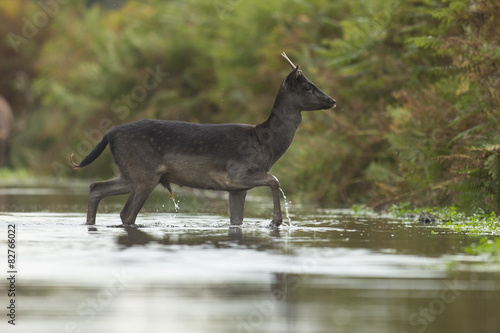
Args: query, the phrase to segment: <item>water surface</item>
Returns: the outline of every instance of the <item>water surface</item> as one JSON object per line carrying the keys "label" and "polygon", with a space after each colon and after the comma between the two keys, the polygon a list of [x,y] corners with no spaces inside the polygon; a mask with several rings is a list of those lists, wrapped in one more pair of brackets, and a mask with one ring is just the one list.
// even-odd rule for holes
{"label": "water surface", "polygon": [[[230,228],[228,221],[225,196],[212,193],[178,193],[179,212],[163,191],[154,192],[138,219],[139,228],[121,228],[118,214],[125,197],[108,198],[102,202],[95,226],[85,226],[86,189],[79,186],[53,188],[0,188],[1,253],[7,251],[7,225],[15,223],[17,232],[17,326],[9,326],[2,311],[1,331],[24,332],[286,332],[500,332],[500,279],[486,258],[465,255],[463,249],[478,239],[429,226],[407,223],[382,216],[356,216],[346,210],[313,209],[291,204],[290,209],[291,226],[287,221],[278,231],[267,228],[272,213],[271,198],[250,197],[244,225],[240,228]],[[6,309],[7,294],[2,292],[0,308]],[[2,290],[8,289],[6,278],[2,279]]]}

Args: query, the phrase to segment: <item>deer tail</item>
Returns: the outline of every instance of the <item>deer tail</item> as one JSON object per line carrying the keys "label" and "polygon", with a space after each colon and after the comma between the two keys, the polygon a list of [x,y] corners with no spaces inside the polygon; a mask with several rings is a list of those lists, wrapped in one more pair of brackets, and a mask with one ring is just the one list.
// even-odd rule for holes
{"label": "deer tail", "polygon": [[81,164],[76,164],[73,160],[74,153],[73,155],[72,153],[69,159],[72,166],[74,170],[77,170],[82,168],[93,162],[96,158],[97,159],[104,150],[108,144],[108,136],[104,135],[102,139],[96,146],[80,163]]}

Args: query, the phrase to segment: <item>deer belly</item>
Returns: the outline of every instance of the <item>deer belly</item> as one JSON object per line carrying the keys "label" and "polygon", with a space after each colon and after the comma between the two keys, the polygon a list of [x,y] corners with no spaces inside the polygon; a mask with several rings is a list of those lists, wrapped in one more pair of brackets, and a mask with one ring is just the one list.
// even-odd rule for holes
{"label": "deer belly", "polygon": [[233,191],[234,190],[242,190],[246,189],[231,182],[227,171],[207,161],[199,160],[194,161],[189,159],[187,160],[178,160],[174,163],[171,162],[165,165],[164,171],[165,169],[164,177],[168,182],[183,186],[200,189]]}

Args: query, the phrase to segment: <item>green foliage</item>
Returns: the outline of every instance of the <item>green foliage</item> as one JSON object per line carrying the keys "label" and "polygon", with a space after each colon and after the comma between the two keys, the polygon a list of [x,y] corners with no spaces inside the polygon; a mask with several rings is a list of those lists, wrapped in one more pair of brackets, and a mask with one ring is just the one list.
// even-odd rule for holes
{"label": "green foliage", "polygon": [[500,232],[500,220],[495,212],[487,213],[480,209],[473,213],[467,214],[460,209],[454,206],[438,207],[430,207],[420,208],[416,207],[409,202],[404,202],[391,206],[388,211],[389,214],[395,217],[408,219],[416,221],[418,216],[423,212],[429,213],[436,218],[436,223],[432,224],[432,235],[439,231],[439,229],[449,230],[455,233],[459,233],[474,237],[481,237],[479,243],[477,243],[465,248],[465,252],[474,255],[486,255],[492,260],[500,263]]}
{"label": "green foliage", "polygon": [[498,199],[500,194],[500,165],[498,145],[492,145],[489,144],[471,148],[468,155],[450,156],[455,162],[457,170],[456,171],[459,182],[452,187],[461,194],[458,194],[462,200],[463,207],[470,211],[478,207],[488,211],[497,211],[499,207]]}
{"label": "green foliage", "polygon": [[31,179],[35,176],[28,171],[29,170],[24,169],[10,170],[6,168],[0,168],[0,179],[4,185],[7,181],[15,183],[22,182],[27,179]]}
{"label": "green foliage", "polygon": [[[27,0],[19,0],[17,1],[0,1],[0,95],[7,99],[12,108],[16,121],[17,119],[15,132],[21,131],[26,129],[25,124],[30,114],[31,108],[35,107],[37,101],[30,88],[31,83],[36,74],[36,62],[39,56],[40,50],[44,42],[49,38],[46,30],[34,27],[30,32],[29,38],[24,37],[22,33],[23,26],[26,24],[22,17],[31,23],[33,15],[39,11],[39,7],[33,1]],[[15,157],[12,164],[16,165]]]}
{"label": "green foliage", "polygon": [[465,251],[470,254],[477,255],[482,255],[486,254],[493,260],[500,262],[500,238],[496,237],[498,238],[493,239],[485,238],[481,238],[480,242],[471,246],[466,248]]}
{"label": "green foliage", "polygon": [[419,215],[424,212],[429,213],[435,217],[436,222],[432,227],[450,230],[454,232],[466,234],[470,236],[493,235],[497,236],[500,235],[500,221],[495,212],[488,213],[481,209],[469,214],[465,213],[460,209],[454,206],[428,207],[420,208],[416,207],[409,202],[405,202],[393,205],[388,210],[389,214],[397,218],[403,218],[417,221]]}
{"label": "green foliage", "polygon": [[[319,87],[337,100],[338,107],[330,111],[304,113],[304,120],[290,149],[274,169],[287,193],[330,205],[348,205],[362,203],[379,208],[400,201],[410,201],[415,205],[455,204],[474,212],[481,208],[488,212],[499,208],[500,162],[498,149],[500,121],[500,7],[495,0],[460,0],[426,1],[376,0],[247,1],[203,0],[171,1],[150,0],[146,1],[124,1],[122,7],[112,10],[95,6],[86,9],[81,2],[68,2],[40,32],[39,47],[27,49],[29,68],[33,68],[35,79],[29,88],[37,101],[17,123],[24,129],[15,137],[15,164],[41,174],[72,176],[67,160],[72,152],[78,161],[90,151],[102,134],[115,125],[144,118],[176,119],[199,122],[261,122],[267,117],[280,83],[289,70],[278,54],[284,50]],[[86,177],[109,177],[113,172],[110,154],[104,154],[93,166],[77,174]],[[24,2],[25,7],[10,15],[11,22],[22,22],[21,17],[37,10],[35,5]]]}
{"label": "green foliage", "polygon": [[[481,207],[487,210],[497,209],[499,200],[496,181],[498,161],[495,157],[484,156],[472,174],[455,163],[458,157],[465,156],[476,158],[470,149],[486,143],[496,143],[498,139],[499,106],[498,89],[499,65],[498,24],[500,20],[500,7],[493,1],[480,1],[471,6],[469,1],[413,2],[404,6],[392,5],[389,19],[371,30],[375,35],[368,39],[356,35],[356,29],[344,34],[344,40],[334,40],[332,45],[349,45],[348,51],[356,51],[356,45],[361,52],[349,52],[349,56],[339,57],[339,64],[348,63],[348,74],[362,91],[356,91],[356,96],[363,96],[360,106],[369,109],[370,96],[366,93],[374,90],[382,107],[375,122],[376,109],[363,119],[371,120],[368,124],[354,117],[357,127],[378,127],[382,143],[371,149],[373,157],[361,176],[377,189],[369,202],[378,206],[387,204],[394,200],[412,200],[415,204],[458,203],[471,210]],[[464,187],[472,184],[476,187],[467,192],[470,197],[462,196]],[[355,16],[346,19],[367,22]],[[367,77],[371,82],[364,84]]]}
{"label": "green foliage", "polygon": [[374,215],[375,213],[373,209],[372,208],[365,205],[362,205],[356,204],[351,206],[351,210],[354,215]]}

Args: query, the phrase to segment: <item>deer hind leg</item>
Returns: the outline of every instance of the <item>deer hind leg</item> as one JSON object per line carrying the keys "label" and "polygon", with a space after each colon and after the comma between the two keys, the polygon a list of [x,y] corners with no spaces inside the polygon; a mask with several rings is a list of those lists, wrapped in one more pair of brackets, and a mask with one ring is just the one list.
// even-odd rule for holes
{"label": "deer hind leg", "polygon": [[106,181],[91,183],[89,193],[89,198],[87,212],[87,217],[86,224],[91,225],[95,224],[97,209],[100,201],[104,198],[109,196],[126,194],[130,192],[130,185],[129,181],[121,177],[119,177],[114,179]]}
{"label": "deer hind leg", "polygon": [[247,191],[233,191],[229,193],[229,207],[230,221],[231,225],[241,225],[243,221],[244,206],[246,197]]}
{"label": "deer hind leg", "polygon": [[132,225],[134,224],[138,214],[150,194],[158,184],[158,179],[146,181],[142,180],[137,185],[133,186],[128,199],[120,214],[121,219],[124,225]]}

